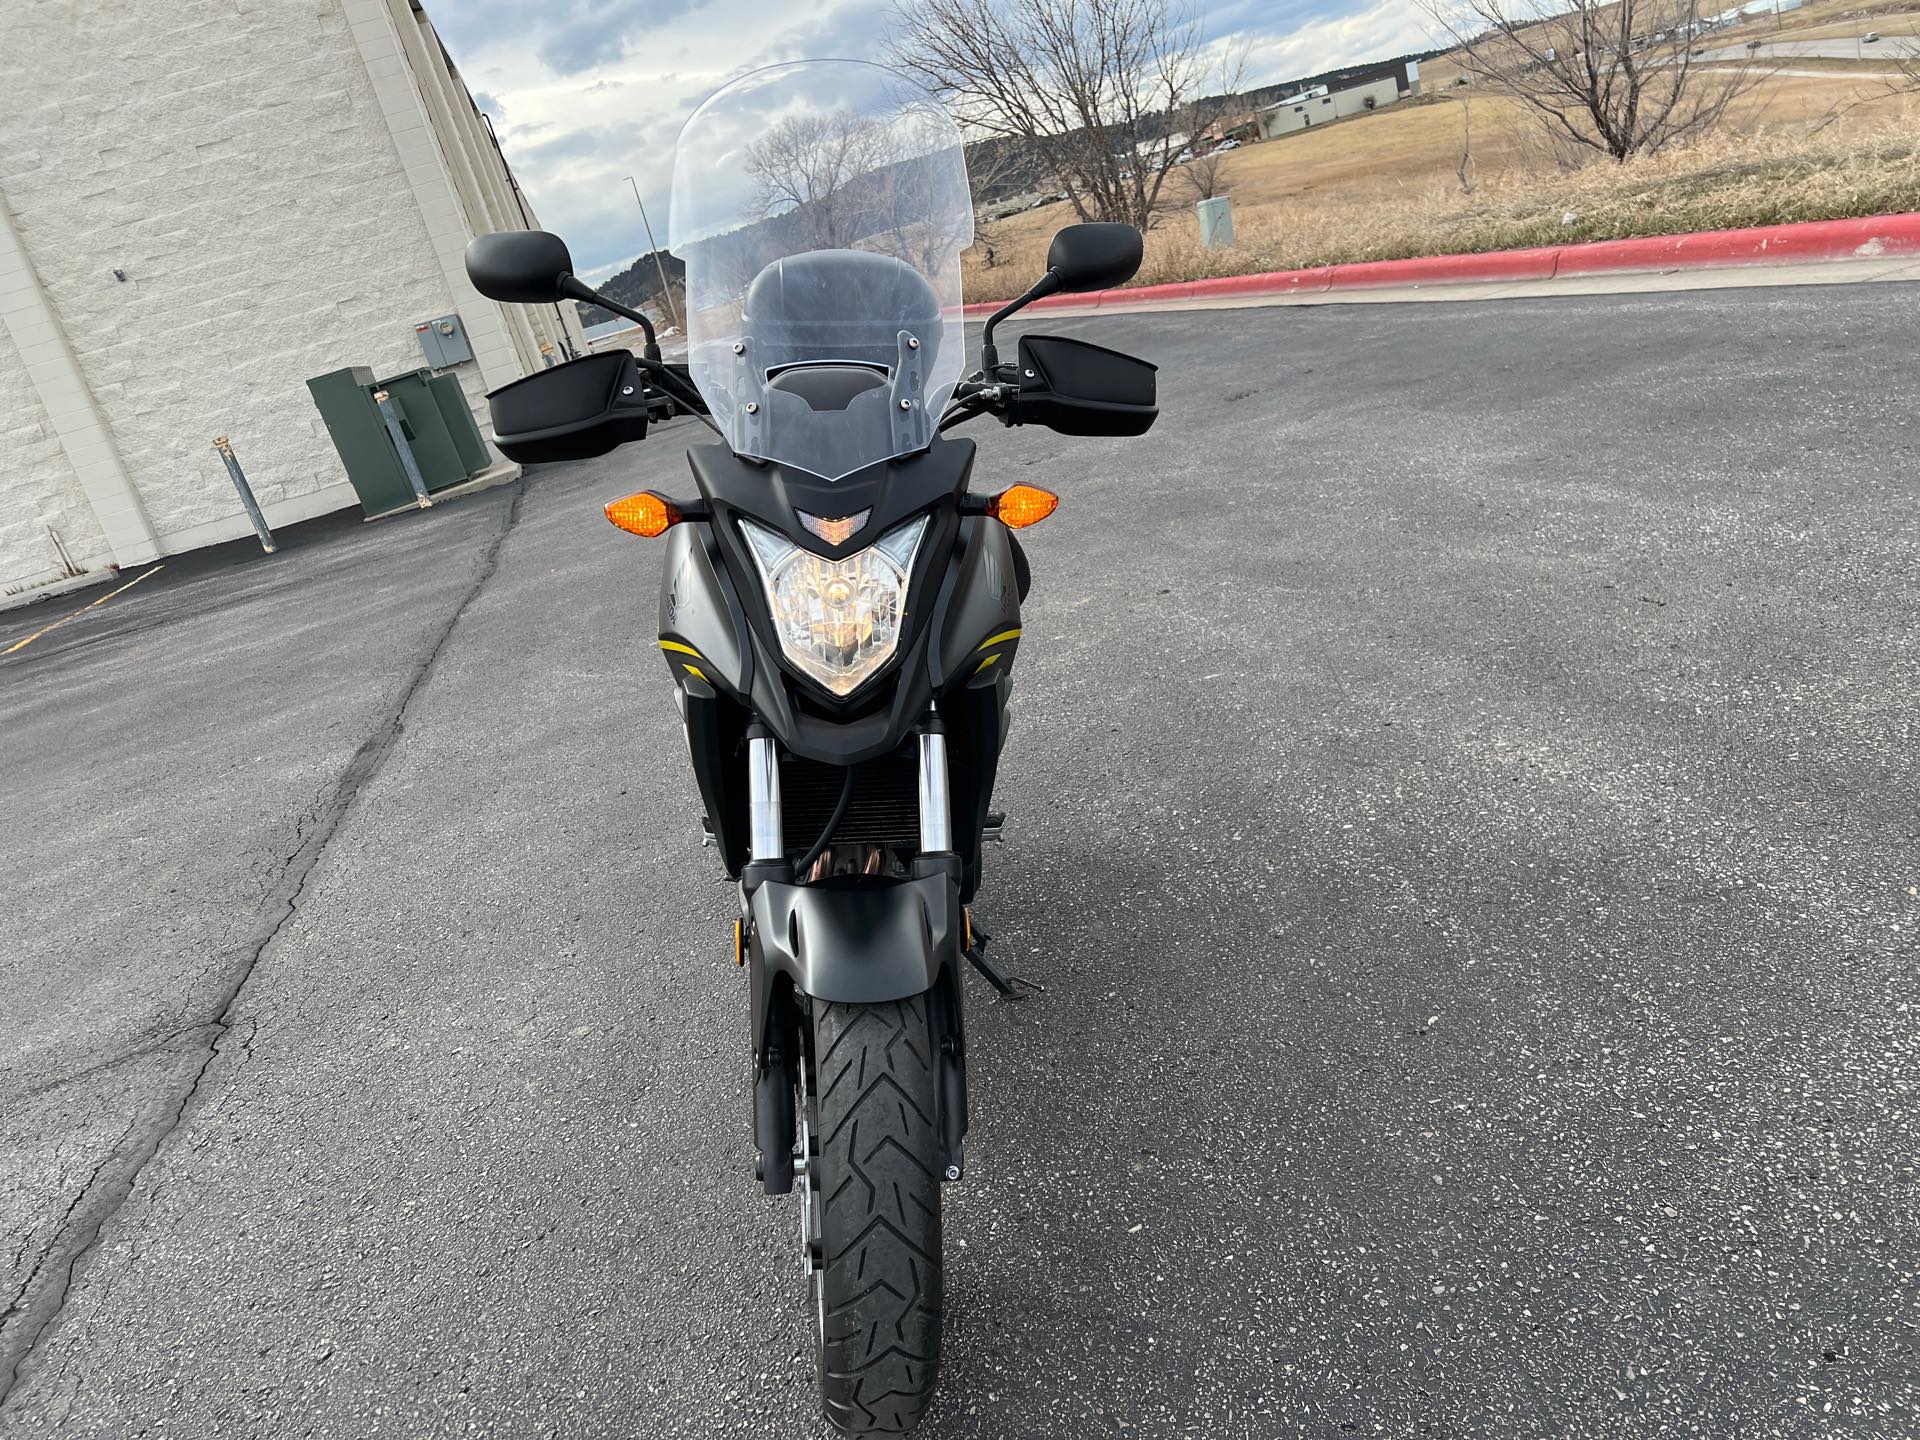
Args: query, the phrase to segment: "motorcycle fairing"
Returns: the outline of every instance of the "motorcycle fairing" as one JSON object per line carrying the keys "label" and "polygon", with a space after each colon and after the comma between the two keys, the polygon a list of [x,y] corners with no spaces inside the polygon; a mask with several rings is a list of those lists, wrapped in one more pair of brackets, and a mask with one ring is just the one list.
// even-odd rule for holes
{"label": "motorcycle fairing", "polygon": [[1020,605],[1022,597],[1011,532],[1005,526],[981,517],[966,517],[956,537],[963,551],[949,584],[936,600],[933,628],[939,643],[930,653],[932,687],[942,694],[956,686],[994,678],[1009,672],[1021,636]]}
{"label": "motorcycle fairing", "polygon": [[[951,440],[920,456],[841,481],[835,492],[874,512],[861,529],[836,546],[811,533],[797,518],[825,483],[807,475],[736,459],[719,446],[692,451],[694,474],[715,517],[710,525],[679,525],[669,532],[660,621],[661,651],[675,676],[696,781],[727,873],[738,876],[747,860],[747,807],[742,748],[749,715],[759,718],[788,753],[840,766],[896,753],[936,699],[949,734],[954,843],[961,866],[961,898],[971,898],[980,877],[980,843],[1007,726],[1008,675],[1020,638],[1021,573],[1012,532],[982,516],[958,513],[974,446]],[[934,516],[909,592],[909,623],[897,658],[844,701],[826,694],[783,663],[737,528],[737,516],[748,515],[816,553],[841,559],[919,512]]]}
{"label": "motorcycle fairing", "polygon": [[716,685],[738,695],[748,692],[751,678],[748,628],[737,600],[721,582],[717,552],[711,538],[700,525],[682,524],[669,529],[659,610],[659,645],[678,683],[692,694],[711,696]]}

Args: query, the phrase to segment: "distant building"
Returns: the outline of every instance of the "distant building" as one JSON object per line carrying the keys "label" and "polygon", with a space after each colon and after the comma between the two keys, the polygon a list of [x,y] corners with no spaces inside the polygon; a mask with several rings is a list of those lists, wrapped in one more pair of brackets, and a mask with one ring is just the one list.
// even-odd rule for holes
{"label": "distant building", "polygon": [[[1229,138],[1245,141],[1264,140],[1387,105],[1420,94],[1420,56],[1410,56],[1386,62],[1351,66],[1292,82],[1290,89],[1252,111],[1223,117],[1201,132],[1197,140],[1216,145]],[[1272,88],[1259,93],[1272,96]]]}
{"label": "distant building", "polygon": [[584,329],[584,338],[589,344],[619,335],[629,331],[639,331],[640,327],[635,322],[625,318],[616,318],[611,320],[599,322]]}
{"label": "distant building", "polygon": [[1392,78],[1399,95],[1404,99],[1420,95],[1420,56],[1410,56],[1390,61],[1351,66],[1309,77],[1301,83],[1302,87],[1321,86],[1333,92],[1355,88],[1381,79]]}
{"label": "distant building", "polygon": [[1247,111],[1217,118],[1200,132],[1200,137],[1210,145],[1216,145],[1229,138],[1248,142],[1258,138],[1258,111]]}
{"label": "distant building", "polygon": [[484,392],[583,346],[577,319],[555,307],[504,307],[482,300],[465,281],[461,252],[472,234],[535,223],[490,132],[418,0],[170,0],[125,4],[0,0],[0,81],[8,98],[0,129],[0,598],[250,533],[248,518],[212,442],[227,435],[271,523],[283,525],[356,503],[305,382],[310,376],[362,364],[381,377],[425,367],[424,321],[456,315],[473,356],[450,366],[485,430]]}
{"label": "distant building", "polygon": [[1156,137],[1139,141],[1134,146],[1135,155],[1142,159],[1156,159],[1163,154],[1176,154],[1189,146],[1192,138],[1186,131],[1173,131],[1163,138]]}
{"label": "distant building", "polygon": [[1385,75],[1338,91],[1317,86],[1319,93],[1309,93],[1283,100],[1258,112],[1258,131],[1260,139],[1269,139],[1393,104],[1403,97],[1393,75]]}

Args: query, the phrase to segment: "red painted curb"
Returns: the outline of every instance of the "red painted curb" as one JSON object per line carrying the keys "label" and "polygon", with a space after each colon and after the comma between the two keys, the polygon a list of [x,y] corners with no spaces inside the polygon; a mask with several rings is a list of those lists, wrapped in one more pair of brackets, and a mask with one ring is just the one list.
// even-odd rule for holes
{"label": "red painted curb", "polygon": [[1329,266],[1317,269],[1277,272],[1260,275],[1221,277],[1192,282],[1195,298],[1252,295],[1274,293],[1319,292],[1330,288],[1333,272]]}
{"label": "red painted curb", "polygon": [[1352,288],[1386,285],[1437,283],[1458,283],[1551,278],[1555,273],[1555,264],[1563,246],[1346,264],[1333,267],[1333,278],[1328,288]]}
{"label": "red painted curb", "polygon": [[[1612,271],[1667,270],[1905,255],[1920,252],[1920,212],[1482,253],[1345,264],[1049,297],[1035,303],[1030,310],[1178,306],[1210,298],[1286,295],[1383,286],[1535,280]],[[968,316],[991,314],[1005,302],[980,302],[964,306]]]}
{"label": "red painted curb", "polygon": [[1920,213],[1689,234],[1562,247],[1556,274],[1579,274],[1618,269],[1657,269],[1761,263],[1781,263],[1902,254],[1920,250]]}

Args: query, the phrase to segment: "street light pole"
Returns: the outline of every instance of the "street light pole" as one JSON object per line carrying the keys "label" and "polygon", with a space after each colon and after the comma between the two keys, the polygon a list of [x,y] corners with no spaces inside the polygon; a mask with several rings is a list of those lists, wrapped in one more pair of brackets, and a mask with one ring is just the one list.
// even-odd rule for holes
{"label": "street light pole", "polygon": [[669,282],[638,189],[635,177],[630,176],[626,179],[632,188],[656,266],[662,289],[662,300],[675,326],[684,330],[683,323],[672,300]]}

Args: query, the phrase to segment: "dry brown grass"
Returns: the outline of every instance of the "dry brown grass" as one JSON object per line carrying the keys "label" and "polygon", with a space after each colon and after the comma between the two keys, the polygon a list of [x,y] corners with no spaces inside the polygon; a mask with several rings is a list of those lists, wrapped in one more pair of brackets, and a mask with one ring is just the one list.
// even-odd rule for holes
{"label": "dry brown grass", "polygon": [[[1920,31],[1920,9],[1910,0],[1812,0],[1798,9],[1781,13],[1778,17],[1767,12],[1721,30],[1700,43],[1722,48],[1755,39],[1767,42],[1849,37],[1877,28],[1885,35]],[[1453,85],[1462,69],[1452,55],[1443,55],[1422,63],[1422,78],[1429,93]],[[1703,6],[1704,13],[1712,13],[1713,6]]]}
{"label": "dry brown grass", "polygon": [[[1874,47],[1868,47],[1865,58],[1795,56],[1789,57],[1764,57],[1752,62],[1752,67],[1761,71],[1819,72],[1839,77],[1850,75],[1870,79],[1890,79],[1908,57],[1904,50],[1892,48],[1876,53]],[[1696,61],[1696,69],[1701,72],[1724,70],[1736,62],[1708,61]]]}
{"label": "dry brown grass", "polygon": [[[1890,2],[1872,6],[1848,6],[1845,13],[1854,18],[1823,23],[1788,24],[1777,30],[1770,21],[1759,21],[1727,33],[1740,40],[1756,38],[1765,42],[1852,38],[1874,28],[1881,31],[1884,43],[1899,36],[1920,33],[1920,14],[1906,3],[1894,3]],[[1790,22],[1799,12],[1793,12],[1784,18]],[[1714,44],[1722,43],[1716,35]]]}
{"label": "dry brown grass", "polygon": [[[1452,96],[1401,106],[1235,152],[1222,172],[1235,202],[1236,245],[1230,250],[1203,250],[1190,205],[1182,205],[1149,235],[1139,284],[1335,264],[1920,210],[1920,109],[1877,86],[1838,78],[1769,80],[1752,94],[1722,132],[1698,143],[1620,165],[1603,160],[1569,172],[1558,168],[1515,105],[1483,95],[1471,100],[1479,185],[1465,194],[1454,172],[1460,161],[1461,105]],[[1058,204],[1013,218],[995,236],[999,264],[987,271],[971,251],[966,258],[969,299],[1006,298],[1039,274],[1050,235],[1074,216]]]}

